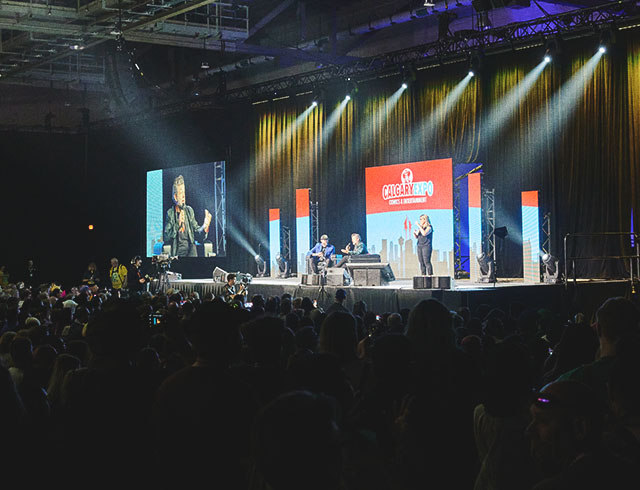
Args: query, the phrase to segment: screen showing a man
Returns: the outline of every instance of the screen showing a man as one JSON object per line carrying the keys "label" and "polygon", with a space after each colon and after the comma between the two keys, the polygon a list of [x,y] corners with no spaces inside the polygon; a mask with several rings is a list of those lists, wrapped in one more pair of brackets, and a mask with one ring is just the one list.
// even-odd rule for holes
{"label": "screen showing a man", "polygon": [[211,213],[205,208],[204,211],[204,221],[202,225],[198,225],[193,208],[186,204],[186,195],[185,182],[183,176],[179,175],[174,181],[172,190],[173,206],[167,210],[163,236],[165,244],[171,244],[171,255],[181,257],[195,257],[198,255],[196,245],[196,241],[203,242],[207,237],[212,217]]}

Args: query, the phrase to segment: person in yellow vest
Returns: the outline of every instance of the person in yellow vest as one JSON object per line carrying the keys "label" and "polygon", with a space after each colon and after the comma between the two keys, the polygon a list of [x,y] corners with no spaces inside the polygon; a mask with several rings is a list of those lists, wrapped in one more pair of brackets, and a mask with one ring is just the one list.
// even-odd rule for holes
{"label": "person in yellow vest", "polygon": [[118,259],[114,257],[111,260],[111,267],[109,272],[110,280],[111,278],[112,289],[117,291],[127,288],[127,269],[124,265],[120,265]]}

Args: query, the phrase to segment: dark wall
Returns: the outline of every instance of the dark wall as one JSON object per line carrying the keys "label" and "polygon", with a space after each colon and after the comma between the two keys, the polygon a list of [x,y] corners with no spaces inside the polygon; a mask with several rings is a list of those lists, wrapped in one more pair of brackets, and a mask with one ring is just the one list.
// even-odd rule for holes
{"label": "dark wall", "polygon": [[[175,167],[217,160],[227,160],[227,206],[231,211],[237,198],[231,124],[228,117],[225,124],[220,124],[220,114],[213,110],[169,118],[132,123],[119,128],[74,135],[39,133],[1,132],[4,201],[7,205],[3,220],[0,261],[6,264],[12,279],[20,279],[27,259],[34,258],[44,281],[59,280],[69,284],[78,282],[89,261],[95,261],[104,277],[111,257],[118,257],[121,263],[128,265],[131,257],[144,252],[146,171],[154,169]],[[245,269],[249,264],[248,257],[235,257],[233,240],[228,237],[229,258],[188,259],[174,265],[174,269],[188,277],[209,277],[216,266],[236,270]],[[94,231],[88,231],[89,224],[94,225]],[[236,219],[230,211],[229,219]]]}

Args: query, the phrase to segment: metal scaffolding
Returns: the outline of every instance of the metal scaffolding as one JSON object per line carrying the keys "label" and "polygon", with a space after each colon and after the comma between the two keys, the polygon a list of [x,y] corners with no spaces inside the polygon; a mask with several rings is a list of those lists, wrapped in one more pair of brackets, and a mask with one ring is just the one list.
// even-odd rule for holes
{"label": "metal scaffolding", "polygon": [[216,254],[222,256],[226,256],[226,189],[225,162],[214,162],[214,180],[215,184],[214,189],[215,215],[215,240]]}
{"label": "metal scaffolding", "polygon": [[320,238],[319,229],[319,202],[310,202],[311,227],[311,236],[313,244],[319,243],[319,236]]}
{"label": "metal scaffolding", "polygon": [[484,212],[483,221],[483,239],[484,245],[483,250],[486,255],[492,259],[495,265],[496,261],[495,212],[495,189],[484,189],[482,193],[483,203],[482,208]]}

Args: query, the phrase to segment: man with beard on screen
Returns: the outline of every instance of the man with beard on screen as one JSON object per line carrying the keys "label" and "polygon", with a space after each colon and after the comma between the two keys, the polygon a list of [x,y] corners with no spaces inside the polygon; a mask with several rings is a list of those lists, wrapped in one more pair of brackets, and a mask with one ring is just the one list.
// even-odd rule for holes
{"label": "man with beard on screen", "polygon": [[195,218],[194,209],[186,204],[185,184],[183,176],[180,175],[174,179],[173,188],[173,199],[174,205],[168,209],[164,229],[164,244],[171,244],[171,255],[182,257],[197,257],[196,240],[202,242],[206,239],[212,217],[211,213],[206,209],[204,210],[205,216],[203,225],[199,226]]}

